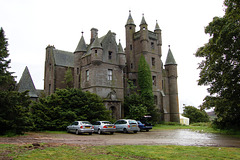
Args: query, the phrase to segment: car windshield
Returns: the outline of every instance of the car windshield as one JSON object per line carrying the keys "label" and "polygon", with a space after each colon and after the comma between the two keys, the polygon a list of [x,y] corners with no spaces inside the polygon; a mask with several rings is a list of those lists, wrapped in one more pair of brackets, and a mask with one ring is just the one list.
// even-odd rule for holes
{"label": "car windshield", "polygon": [[87,121],[83,121],[82,124],[91,124],[91,123]]}
{"label": "car windshield", "polygon": [[105,122],[101,122],[104,124],[112,124],[112,123],[107,121]]}
{"label": "car windshield", "polygon": [[132,120],[131,121],[130,119],[129,124],[136,124],[136,121]]}

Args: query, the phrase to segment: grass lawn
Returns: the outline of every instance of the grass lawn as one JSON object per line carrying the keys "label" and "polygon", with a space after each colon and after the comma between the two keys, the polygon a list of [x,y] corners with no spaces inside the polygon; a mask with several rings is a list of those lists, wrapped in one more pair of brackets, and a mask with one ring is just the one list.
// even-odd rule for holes
{"label": "grass lawn", "polygon": [[208,147],[181,146],[151,146],[141,145],[103,146],[64,146],[52,147],[45,144],[41,144],[41,146],[36,148],[32,146],[20,146],[4,144],[0,144],[0,159],[20,159],[18,160],[27,159],[49,159],[97,159],[184,159],[188,160],[197,159],[209,159],[213,160],[230,159],[240,159],[240,148]]}
{"label": "grass lawn", "polygon": [[168,124],[158,124],[154,126],[152,130],[160,130],[167,129],[165,130],[172,129],[190,129],[194,131],[208,133],[216,133],[221,134],[232,135],[238,137],[240,137],[240,131],[228,130],[223,130],[212,128],[210,123],[197,123],[189,125],[189,126],[177,124],[178,123],[170,123],[170,125]]}

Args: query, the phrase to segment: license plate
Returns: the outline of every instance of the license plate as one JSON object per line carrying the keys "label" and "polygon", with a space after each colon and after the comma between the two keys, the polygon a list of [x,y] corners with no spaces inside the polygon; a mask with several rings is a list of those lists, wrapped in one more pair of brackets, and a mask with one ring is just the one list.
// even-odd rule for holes
{"label": "license plate", "polygon": [[136,127],[136,125],[132,125],[132,127]]}
{"label": "license plate", "polygon": [[85,127],[86,129],[90,129],[90,127]]}
{"label": "license plate", "polygon": [[108,126],[108,128],[114,128],[112,126]]}

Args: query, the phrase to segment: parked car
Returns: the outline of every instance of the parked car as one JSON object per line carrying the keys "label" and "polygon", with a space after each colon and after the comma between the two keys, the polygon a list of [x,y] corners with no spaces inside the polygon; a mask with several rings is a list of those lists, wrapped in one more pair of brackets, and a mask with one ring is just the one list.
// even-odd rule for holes
{"label": "parked car", "polygon": [[67,126],[66,131],[67,129],[68,134],[70,132],[72,132],[78,135],[78,134],[85,133],[89,133],[89,135],[93,135],[92,134],[94,130],[94,129],[91,123],[87,121],[76,121],[71,124],[72,125]]}
{"label": "parked car", "polygon": [[138,124],[136,120],[128,119],[121,119],[115,122],[116,129],[117,131],[121,131],[125,133],[127,133],[131,131],[132,132],[137,133],[139,131]]}
{"label": "parked car", "polygon": [[141,131],[146,130],[148,132],[151,128],[152,130],[152,125],[149,123],[143,123],[140,121],[136,121],[138,122],[138,126],[140,130]]}
{"label": "parked car", "polygon": [[110,122],[108,121],[98,121],[93,123],[94,128],[94,132],[97,132],[99,134],[109,132],[110,134],[114,134],[114,133],[116,130],[116,126]]}

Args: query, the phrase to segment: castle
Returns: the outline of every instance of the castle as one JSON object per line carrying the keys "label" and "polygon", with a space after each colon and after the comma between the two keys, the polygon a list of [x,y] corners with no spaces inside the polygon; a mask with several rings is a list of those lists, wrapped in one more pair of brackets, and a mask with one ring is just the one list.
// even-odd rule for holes
{"label": "castle", "polygon": [[130,12],[125,26],[126,36],[126,47],[124,51],[120,42],[117,43],[115,38],[116,34],[110,31],[105,35],[101,37],[98,37],[98,31],[95,27],[91,29],[91,36],[90,43],[86,44],[83,34],[74,52],[69,52],[56,49],[53,45],[46,48],[45,70],[44,77],[44,91],[46,95],[50,95],[58,88],[66,88],[67,84],[63,83],[67,70],[72,70],[73,81],[69,87],[80,88],[84,91],[88,91],[96,94],[103,98],[104,103],[107,109],[111,110],[112,117],[118,119],[124,117],[123,105],[124,97],[130,94],[128,83],[130,80],[139,89],[137,77],[138,77],[138,64],[141,55],[144,55],[145,58],[150,67],[152,77],[154,100],[156,105],[162,114],[161,120],[179,122],[179,109],[178,98],[177,75],[177,64],[169,47],[169,49],[166,61],[163,68],[163,63],[161,59],[162,55],[161,46],[162,48],[161,30],[157,22],[153,32],[148,30],[148,26],[143,15],[140,25],[140,30],[136,32],[136,26]]}

